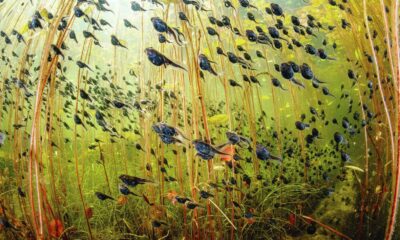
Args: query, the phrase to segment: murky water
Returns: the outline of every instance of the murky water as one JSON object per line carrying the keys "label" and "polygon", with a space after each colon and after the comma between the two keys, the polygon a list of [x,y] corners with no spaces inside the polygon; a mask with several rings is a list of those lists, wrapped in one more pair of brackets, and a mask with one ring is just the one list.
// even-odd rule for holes
{"label": "murky water", "polygon": [[399,181],[398,146],[398,79],[399,73],[398,0],[293,0],[257,1],[242,0],[208,1],[186,0],[182,1],[52,0],[0,0],[1,59],[0,66],[0,237],[6,239],[398,239],[396,221]]}

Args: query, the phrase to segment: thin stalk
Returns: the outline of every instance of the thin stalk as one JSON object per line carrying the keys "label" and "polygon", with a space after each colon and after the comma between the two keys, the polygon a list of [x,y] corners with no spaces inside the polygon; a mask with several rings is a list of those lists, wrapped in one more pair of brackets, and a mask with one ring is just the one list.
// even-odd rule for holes
{"label": "thin stalk", "polygon": [[[386,240],[391,240],[393,237],[398,211],[398,203],[399,199],[398,195],[400,191],[400,138],[398,138],[397,147],[397,160],[396,162],[393,156],[392,163],[394,173],[392,178],[394,181],[392,185],[392,203],[388,220],[386,232]],[[400,106],[399,102],[400,94],[399,87],[400,89],[400,69],[399,32],[398,22],[399,14],[399,0],[395,0],[395,5],[393,21],[394,21],[395,51],[394,50],[397,60],[397,78],[395,84],[397,84],[397,99],[398,113],[400,110]],[[397,123],[398,135],[400,131],[400,125],[399,116],[397,116]]]}
{"label": "thin stalk", "polygon": [[[39,240],[43,238],[43,224],[42,203],[42,199],[40,186],[39,155],[41,154],[40,145],[37,144],[40,139],[40,128],[41,108],[43,100],[43,94],[51,69],[56,65],[57,57],[53,58],[49,64],[47,60],[50,50],[50,44],[53,40],[57,29],[53,27],[50,30],[45,43],[46,48],[44,49],[41,60],[43,64],[40,70],[39,82],[36,93],[36,99],[34,109],[34,115],[32,121],[29,155],[29,197],[31,209],[31,220],[32,220],[36,236]],[[60,22],[62,14],[68,10],[72,0],[63,8],[59,7],[58,12],[58,17],[55,21],[55,26]],[[36,218],[35,203],[33,195],[34,188],[33,183],[35,181],[36,195],[38,203],[38,221]],[[35,180],[33,179],[34,174],[35,176]]]}
{"label": "thin stalk", "polygon": [[[392,184],[393,188],[392,201],[390,213],[387,226],[386,238],[387,240],[392,239],[393,233],[394,231],[398,205],[398,193],[400,185],[399,177],[400,171],[400,167],[396,164],[395,153],[396,155],[395,149],[395,145],[394,141],[392,125],[383,90],[381,83],[378,61],[374,47],[373,40],[372,41],[367,15],[367,5],[366,0],[363,0],[364,12],[364,20],[366,25],[368,37],[370,44],[371,49],[378,83],[379,90],[381,95],[382,101],[388,124],[391,147],[391,159],[393,167],[394,183]],[[398,7],[397,3],[395,7]]]}
{"label": "thin stalk", "polygon": [[[77,180],[78,190],[85,218],[86,223],[88,230],[90,239],[93,239],[93,237],[90,224],[88,217],[86,213],[86,206],[83,195],[82,182],[81,175],[80,177],[79,170],[78,152],[77,133],[77,124],[74,124],[74,149],[75,169],[75,173]],[[82,73],[81,75],[81,70],[79,67],[78,71],[77,82],[77,88],[75,106],[75,114],[79,113],[78,112],[78,104],[80,95],[79,95]],[[83,60],[83,58],[85,47],[87,40],[85,40],[84,46],[82,50],[80,59]],[[90,44],[88,47],[90,48]]]}
{"label": "thin stalk", "polygon": [[348,240],[352,240],[351,238],[335,229],[315,219],[308,216],[302,215],[300,216],[305,219],[316,223],[322,227],[330,231],[336,235],[344,239]]}

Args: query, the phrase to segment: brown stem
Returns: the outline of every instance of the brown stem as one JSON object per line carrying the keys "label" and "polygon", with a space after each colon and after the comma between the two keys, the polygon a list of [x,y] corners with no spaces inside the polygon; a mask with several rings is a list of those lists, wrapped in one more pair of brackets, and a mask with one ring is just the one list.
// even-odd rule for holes
{"label": "brown stem", "polygon": [[338,236],[347,240],[352,240],[351,238],[335,229],[311,217],[303,215],[300,215],[301,217],[305,219],[316,223],[322,227],[330,231]]}

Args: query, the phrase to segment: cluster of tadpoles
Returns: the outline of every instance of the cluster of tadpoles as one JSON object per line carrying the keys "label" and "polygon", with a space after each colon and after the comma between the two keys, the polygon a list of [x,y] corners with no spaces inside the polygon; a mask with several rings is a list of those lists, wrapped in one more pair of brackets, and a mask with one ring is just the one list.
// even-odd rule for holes
{"label": "cluster of tadpoles", "polygon": [[[236,159],[241,159],[241,157],[235,153],[234,156],[220,150],[222,148],[229,144],[241,146],[244,143],[248,145],[249,150],[252,150],[250,146],[251,143],[249,139],[236,133],[231,131],[226,131],[226,137],[228,138],[228,142],[215,147],[203,140],[197,139],[192,141],[192,143],[197,152],[197,156],[204,160],[210,160],[214,158],[216,154],[221,155],[228,155]],[[152,126],[153,130],[157,133],[161,140],[166,144],[183,143],[181,139],[189,140],[182,134],[180,130],[164,123],[157,123]],[[258,159],[265,161],[270,159],[282,161],[282,158],[271,155],[267,148],[261,144],[256,144],[256,155]]]}

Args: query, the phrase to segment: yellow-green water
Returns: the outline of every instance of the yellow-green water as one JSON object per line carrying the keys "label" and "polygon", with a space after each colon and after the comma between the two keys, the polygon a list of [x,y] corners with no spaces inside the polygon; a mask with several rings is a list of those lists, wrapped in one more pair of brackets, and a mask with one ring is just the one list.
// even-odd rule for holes
{"label": "yellow-green water", "polygon": [[[0,80],[0,239],[301,239],[397,239],[395,221],[397,208],[398,170],[398,55],[398,0],[335,0],[249,1],[242,0],[222,1],[131,1],[103,0],[74,1],[2,0],[0,4]],[[148,48],[152,48],[184,69],[169,64],[157,66],[148,59]],[[315,77],[307,80],[298,69],[290,79],[285,78],[285,63],[294,71],[306,62]],[[212,145],[214,155],[207,161],[195,139]],[[174,136],[156,131],[162,122],[178,131]],[[154,25],[155,16],[170,27],[167,33],[158,31]],[[199,57],[202,53],[208,58],[215,74],[205,69]],[[144,184],[135,185],[123,180],[125,175],[144,179]],[[227,131],[244,136],[239,144],[228,140]],[[254,42],[245,34],[251,29],[260,39]],[[279,160],[263,158],[262,147]],[[229,52],[242,59],[237,64],[227,57]],[[271,3],[279,4],[285,15],[280,15]],[[308,45],[326,54],[310,53]],[[211,27],[220,36],[211,36],[207,30]],[[159,40],[159,33],[168,39],[163,44]],[[271,27],[279,32],[279,38],[269,31]],[[87,64],[87,68],[78,67],[77,61]],[[282,86],[274,86],[272,78],[278,80]],[[118,43],[112,42],[112,35],[118,39]],[[230,19],[229,27],[223,19]]]}

